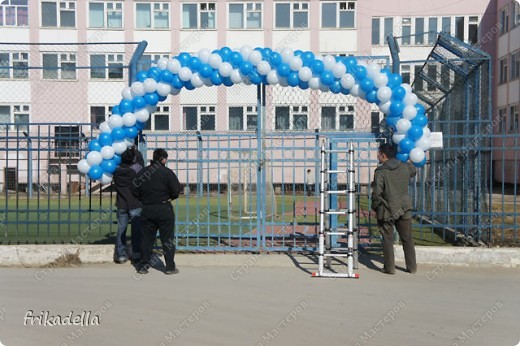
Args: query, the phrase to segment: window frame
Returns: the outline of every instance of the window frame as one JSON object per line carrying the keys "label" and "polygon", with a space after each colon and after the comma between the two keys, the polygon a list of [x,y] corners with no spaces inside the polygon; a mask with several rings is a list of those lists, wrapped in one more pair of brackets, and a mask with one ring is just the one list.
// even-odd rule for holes
{"label": "window frame", "polygon": [[[217,109],[215,105],[186,105],[182,106],[182,113],[183,127],[182,131],[216,131],[217,127]],[[197,129],[187,129],[186,124],[187,122],[185,108],[195,108],[197,111]],[[202,129],[202,116],[213,116],[214,128],[212,129]]]}
{"label": "window frame", "polygon": [[511,63],[510,68],[510,80],[512,81],[516,79],[520,78],[520,49],[511,53],[510,56]]}
{"label": "window frame", "polygon": [[[157,106],[156,110],[152,113],[147,121],[143,130],[144,131],[162,132],[166,132],[170,131],[171,127],[171,121],[170,123],[171,115],[171,106],[166,104],[158,105]],[[157,129],[157,117],[166,117],[168,121],[168,125],[166,129]]]}
{"label": "window frame", "polygon": [[[263,30],[264,23],[263,8],[263,2],[246,1],[248,2],[229,2],[227,5],[227,12],[228,16],[227,29],[230,30]],[[231,19],[230,13],[230,9],[231,5],[238,5],[242,6],[242,26],[239,28],[231,27],[230,19]],[[249,20],[248,19],[248,13],[260,13],[260,24],[258,28],[254,27],[249,27],[248,24]],[[254,5],[254,10],[248,10],[248,5]],[[256,9],[256,5],[260,5],[260,10]]]}
{"label": "window frame", "polygon": [[[134,3],[135,22],[134,23],[135,30],[170,30],[170,15],[171,7],[169,2],[159,1],[149,2],[145,2],[139,1]],[[148,5],[150,12],[150,27],[138,27],[138,20],[137,9],[138,5]],[[166,12],[167,18],[167,27],[156,27],[156,14]],[[155,7],[157,4],[161,7],[157,11]],[[168,9],[164,9],[165,6]]]}
{"label": "window frame", "polygon": [[[320,1],[320,29],[331,30],[355,30],[357,27],[357,1],[349,1],[346,0],[342,1]],[[330,26],[324,27],[324,13],[323,8],[325,4],[336,4],[335,15],[335,26]],[[341,26],[341,12],[353,12],[353,27],[345,26],[346,27]],[[346,8],[343,9],[341,8],[342,4],[346,4]],[[350,8],[351,4],[353,7],[353,9]]]}
{"label": "window frame", "polygon": [[[230,105],[227,107],[228,113],[227,115],[228,119],[228,131],[245,131],[254,132],[257,130],[258,122],[258,111],[256,105]],[[242,125],[240,129],[231,129],[231,123],[230,114],[231,108],[238,108],[242,109],[241,120],[241,125]],[[254,128],[249,126],[250,117],[254,117],[256,121],[256,124]]]}
{"label": "window frame", "polygon": [[[216,30],[217,26],[217,2],[183,2],[181,8],[180,15],[181,13],[181,30]],[[195,27],[185,26],[184,19],[184,5],[196,5],[196,17],[197,22]],[[202,13],[210,13],[213,12],[213,19],[214,23],[213,27],[206,27],[202,25]],[[207,9],[202,9],[203,5],[207,5]],[[210,10],[211,5],[213,5],[215,9]]]}
{"label": "window frame", "polygon": [[[0,4],[0,9],[2,9],[0,16],[0,27],[29,27],[29,13],[28,0],[25,0],[27,4],[19,4],[15,3],[13,4],[10,2],[14,0],[6,0],[8,4]],[[14,24],[8,24],[8,8],[13,8],[14,10],[13,16]],[[19,19],[24,16],[23,9],[25,9],[25,24],[20,24]]]}
{"label": "window frame", "polygon": [[[77,29],[77,4],[76,0],[45,0],[40,2],[40,24],[41,28],[48,29],[56,28],[59,29]],[[44,25],[44,12],[43,8],[44,4],[52,4],[52,3],[56,5],[56,14],[55,12],[56,20],[56,25]],[[74,22],[73,26],[64,26],[62,23],[62,12],[73,12]],[[60,7],[62,4],[69,5],[65,8]],[[73,8],[68,7],[73,4],[74,4]]]}
{"label": "window frame", "polygon": [[[310,115],[309,106],[304,104],[302,105],[289,105],[283,104],[285,105],[274,105],[274,127],[275,131],[308,131],[309,127]],[[277,110],[283,108],[288,108],[289,112],[288,124],[288,128],[277,128],[277,113],[276,115]],[[306,120],[305,121],[305,128],[296,128],[296,116],[305,116]]]}
{"label": "window frame", "polygon": [[[277,1],[273,3],[273,30],[292,30],[296,29],[300,30],[305,29],[309,29],[309,19],[310,5],[309,1]],[[289,27],[278,27],[277,25],[278,5],[289,5]],[[306,17],[307,25],[305,26],[295,26],[295,13],[306,13]],[[306,9],[301,8],[295,9],[295,5],[301,6],[306,5]]]}
{"label": "window frame", "polygon": [[[101,80],[110,81],[108,80],[120,81],[125,78],[124,57],[124,53],[93,53],[89,55],[89,62],[91,67],[95,65],[92,64],[92,56],[104,56],[105,58],[104,62],[104,66],[96,68],[91,68],[89,79],[94,80],[103,81]],[[121,77],[117,77],[111,78],[109,74],[114,73],[110,71],[116,68],[121,69]],[[101,70],[101,68],[104,72],[104,77],[102,78],[93,77],[93,72]],[[114,56],[114,60],[111,62],[109,58],[110,56]],[[119,62],[119,57],[121,57],[121,62]],[[117,66],[114,65],[121,65]]]}
{"label": "window frame", "polygon": [[[76,53],[74,52],[42,52],[42,80],[78,80],[77,76]],[[45,56],[47,55],[55,55],[56,57],[57,64],[55,67],[51,67],[51,69],[55,69],[57,74],[57,78],[46,78],[45,73],[48,68],[46,69],[44,64]],[[68,69],[63,66],[65,64],[70,64],[73,62],[74,66],[73,71],[74,69],[74,78],[67,78],[63,77],[63,71]],[[63,59],[65,54],[69,59]]]}
{"label": "window frame", "polygon": [[[90,0],[88,3],[88,9],[87,7],[88,15],[88,21],[87,28],[97,30],[103,29],[110,30],[124,30],[124,1],[109,1]],[[103,26],[91,26],[91,12],[90,5],[92,4],[99,4],[103,5]],[[108,25],[110,21],[109,19],[109,12],[120,12],[121,22],[121,27],[113,26]],[[115,5],[115,8],[109,9],[109,5]]]}
{"label": "window frame", "polygon": [[498,83],[499,85],[504,84],[508,82],[508,64],[509,56],[505,56],[507,57],[499,58],[498,61]]}
{"label": "window frame", "polygon": [[5,67],[7,67],[8,75],[7,77],[2,77],[0,74],[0,80],[8,80],[6,79],[15,80],[25,80],[29,79],[29,53],[21,51],[15,52],[0,52],[0,54],[8,54],[8,65],[3,67],[5,72]]}
{"label": "window frame", "polygon": [[[8,125],[0,125],[0,133],[3,131],[17,131],[19,132],[24,131],[29,132],[30,128],[31,120],[31,113],[30,108],[31,108],[30,104],[25,103],[15,104],[9,103],[4,104],[0,104],[0,107],[9,107],[9,121],[2,124],[10,124]],[[22,122],[18,123],[16,120],[16,116],[27,116],[28,122]]]}
{"label": "window frame", "polygon": [[520,125],[520,104],[517,104],[509,106],[509,116],[510,120],[509,133],[515,133],[519,131]]}

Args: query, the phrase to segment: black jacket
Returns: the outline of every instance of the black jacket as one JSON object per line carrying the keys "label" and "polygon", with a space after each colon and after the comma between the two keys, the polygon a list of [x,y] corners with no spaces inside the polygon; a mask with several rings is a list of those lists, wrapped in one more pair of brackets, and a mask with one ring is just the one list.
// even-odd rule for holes
{"label": "black jacket", "polygon": [[134,209],[139,208],[142,206],[140,201],[133,195],[132,190],[133,181],[136,176],[136,172],[127,164],[121,164],[116,170],[113,175],[114,184],[117,192],[116,199],[116,207],[120,209]]}
{"label": "black jacket", "polygon": [[154,162],[140,171],[134,179],[132,187],[132,192],[136,198],[140,200],[143,205],[148,205],[164,203],[177,198],[181,191],[181,186],[177,177],[173,171],[157,162]]}

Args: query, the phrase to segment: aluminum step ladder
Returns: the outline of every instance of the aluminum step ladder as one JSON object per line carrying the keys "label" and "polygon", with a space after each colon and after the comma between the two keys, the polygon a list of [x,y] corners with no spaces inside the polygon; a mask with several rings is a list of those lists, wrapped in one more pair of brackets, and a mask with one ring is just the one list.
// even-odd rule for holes
{"label": "aluminum step ladder", "polygon": [[[355,195],[356,191],[354,177],[354,156],[353,143],[349,142],[348,150],[325,149],[325,145],[321,145],[320,187],[320,213],[318,248],[318,271],[312,273],[312,277],[353,278],[359,278],[359,274],[353,272],[358,266],[357,240],[358,238],[355,216]],[[348,153],[348,170],[327,169],[327,155],[337,153]],[[330,190],[330,177],[338,174],[347,174],[347,190]],[[328,201],[331,195],[347,195],[347,209],[336,208],[330,210]],[[346,258],[347,272],[342,273],[332,270],[331,259],[340,257]],[[342,215],[347,215],[347,227],[337,227],[331,228],[328,221],[331,216],[338,217]],[[337,236],[347,237],[347,248],[334,247],[333,237],[339,237]]]}

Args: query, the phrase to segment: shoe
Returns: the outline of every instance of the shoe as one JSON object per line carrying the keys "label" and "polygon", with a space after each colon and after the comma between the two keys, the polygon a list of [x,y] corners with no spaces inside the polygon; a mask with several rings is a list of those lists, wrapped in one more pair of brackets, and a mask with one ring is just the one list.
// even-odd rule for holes
{"label": "shoe", "polygon": [[115,260],[116,263],[121,264],[125,263],[128,259],[126,256],[118,256]]}
{"label": "shoe", "polygon": [[381,272],[387,274],[394,275],[395,273],[395,271],[389,271],[385,268],[383,268],[385,267],[381,268]]}
{"label": "shoe", "polygon": [[414,270],[407,269],[406,271],[411,274],[414,274],[418,271],[416,269]]}
{"label": "shoe", "polygon": [[148,274],[148,269],[144,266],[140,266],[138,270],[136,271],[140,274]]}
{"label": "shoe", "polygon": [[176,268],[172,269],[167,269],[165,270],[165,274],[168,275],[178,274],[179,272],[180,271]]}

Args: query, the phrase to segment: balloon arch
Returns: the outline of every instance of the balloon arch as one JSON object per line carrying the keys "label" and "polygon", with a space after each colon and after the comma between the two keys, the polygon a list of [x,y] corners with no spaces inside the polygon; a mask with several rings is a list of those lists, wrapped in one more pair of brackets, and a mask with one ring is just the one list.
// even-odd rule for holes
{"label": "balloon arch", "polygon": [[196,56],[184,52],[170,59],[164,57],[158,61],[157,65],[137,74],[137,81],[122,90],[122,100],[112,108],[112,114],[107,121],[100,124],[100,135],[88,143],[89,153],[78,164],[78,170],[93,180],[99,180],[103,185],[112,182],[112,175],[121,161],[120,155],[129,147],[133,145],[139,130],[143,129],[150,116],[156,109],[157,103],[166,99],[169,94],[177,96],[183,88],[190,90],[204,86],[233,85],[241,83],[248,84],[264,84],[296,87],[359,97],[371,103],[376,103],[381,111],[386,115],[386,122],[394,131],[392,138],[393,142],[398,145],[398,158],[405,163],[409,158],[418,168],[426,164],[425,151],[430,148],[430,134],[424,107],[418,101],[409,84],[403,84],[401,75],[392,73],[387,69],[380,69],[376,62],[365,65],[358,64],[355,57],[316,56],[311,52],[285,48],[280,51],[274,51],[268,48],[252,48],[246,45],[235,51],[227,47],[217,50],[201,49]]}

